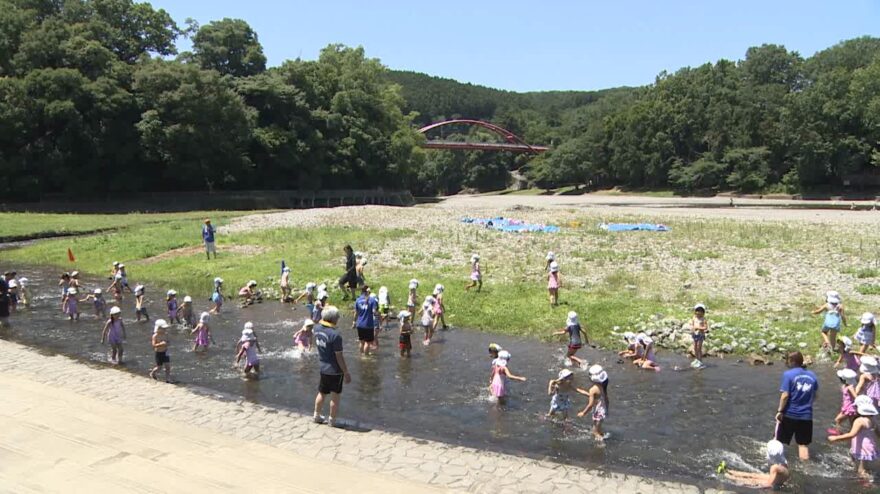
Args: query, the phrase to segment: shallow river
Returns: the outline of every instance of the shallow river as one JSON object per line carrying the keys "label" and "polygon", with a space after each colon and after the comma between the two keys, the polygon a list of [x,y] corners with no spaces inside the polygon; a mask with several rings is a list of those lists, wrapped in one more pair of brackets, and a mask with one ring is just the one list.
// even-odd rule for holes
{"label": "shallow river", "polygon": [[[722,458],[737,469],[765,468],[761,445],[772,436],[782,366],[753,367],[733,360],[711,360],[704,371],[674,370],[688,365],[683,358],[664,352],[659,355],[662,372],[641,371],[619,362],[615,353],[588,349],[580,354],[609,370],[611,407],[605,427],[610,437],[603,446],[592,441],[588,421],[576,418],[566,427],[543,419],[548,407],[547,383],[563,366],[563,341],[554,344],[458,329],[441,332],[435,343],[425,348],[415,335],[412,359],[401,359],[397,354],[396,330],[382,334],[378,355],[364,359],[357,355],[355,334],[347,317],[340,325],[345,342],[345,354],[354,379],[344,390],[341,417],[363,427],[397,431],[413,436],[561,462],[718,487],[712,471]],[[269,302],[241,309],[227,302],[221,315],[212,317],[211,326],[217,344],[204,353],[192,353],[189,331],[177,326],[170,329],[173,375],[183,385],[194,385],[259,403],[311,413],[317,384],[317,358],[293,351],[292,336],[307,315],[304,308]],[[81,321],[69,323],[61,313],[55,273],[19,270],[31,280],[32,307],[13,315],[10,327],[0,330],[0,337],[93,362],[107,362],[107,349],[99,344],[103,322],[95,319],[91,305],[80,303]],[[822,386],[816,406],[814,460],[808,464],[799,464],[795,447],[786,450],[795,474],[789,492],[868,492],[854,477],[854,468],[843,445],[828,447],[824,432],[839,408],[840,390],[831,367],[816,368]],[[149,340],[153,325],[134,323],[133,297],[127,296],[122,305],[128,335],[123,370],[145,375],[154,362]],[[500,410],[487,395],[490,361],[485,347],[495,341],[511,352],[510,370],[529,379],[526,383],[512,383],[512,395],[506,407]],[[254,322],[261,342],[263,376],[258,380],[244,380],[233,366],[235,343],[246,320]],[[164,317],[164,290],[148,287],[150,317]],[[195,299],[196,314],[208,308],[207,296]],[[586,371],[576,369],[576,380],[586,388],[589,383]],[[87,280],[86,287],[107,286],[105,281]],[[576,400],[575,407],[582,407],[586,401]]]}

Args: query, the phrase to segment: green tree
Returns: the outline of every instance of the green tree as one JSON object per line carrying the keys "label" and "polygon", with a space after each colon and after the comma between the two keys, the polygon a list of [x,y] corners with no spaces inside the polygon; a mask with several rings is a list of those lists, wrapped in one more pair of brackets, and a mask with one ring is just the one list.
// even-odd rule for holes
{"label": "green tree", "polygon": [[256,32],[244,20],[224,18],[223,20],[212,22],[201,27],[193,37],[194,60],[203,68],[215,70],[222,74],[237,77],[253,76],[266,70],[266,58]]}

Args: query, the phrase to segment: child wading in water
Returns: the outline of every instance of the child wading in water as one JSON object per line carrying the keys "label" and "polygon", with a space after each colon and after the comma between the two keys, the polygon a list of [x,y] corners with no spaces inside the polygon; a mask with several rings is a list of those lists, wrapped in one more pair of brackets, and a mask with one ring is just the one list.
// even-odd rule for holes
{"label": "child wading in water", "polygon": [[169,344],[166,332],[170,325],[163,319],[155,320],[154,326],[154,330],[151,341],[152,346],[154,351],[155,365],[151,370],[149,374],[152,379],[156,379],[156,374],[163,366],[165,373],[165,382],[171,382],[170,374],[171,370],[170,357],[167,355]]}
{"label": "child wading in water", "polygon": [[856,395],[860,395],[864,394],[871,398],[875,406],[880,400],[880,377],[877,376],[880,374],[880,367],[878,367],[878,360],[871,356],[865,355],[861,360],[859,381],[856,387]]}
{"label": "child wading in water", "polygon": [[526,377],[516,376],[510,372],[508,365],[511,355],[508,351],[501,350],[497,359],[493,363],[492,373],[490,377],[490,390],[492,394],[496,398],[499,405],[503,405],[506,401],[509,392],[508,388],[509,384],[508,380],[514,380],[522,382],[526,381]]}
{"label": "child wading in water", "polygon": [[609,404],[607,395],[608,377],[607,373],[600,365],[594,365],[589,369],[590,379],[593,383],[587,393],[589,400],[584,409],[578,413],[578,417],[583,417],[592,410],[593,434],[597,441],[604,441],[605,437],[602,428],[602,424],[607,415]]}
{"label": "child wading in water", "polygon": [[399,341],[399,349],[401,357],[409,357],[412,349],[412,343],[411,338],[413,330],[411,321],[412,313],[405,310],[398,313],[398,319],[400,328]]}
{"label": "child wading in water", "polygon": [[790,477],[790,474],[784,454],[784,445],[779,441],[774,439],[767,442],[767,459],[769,466],[769,470],[768,474],[731,470],[727,470],[725,461],[719,467],[719,473],[725,474],[725,478],[732,483],[740,486],[754,488],[761,488],[780,489]]}
{"label": "child wading in water", "polygon": [[836,337],[841,328],[841,324],[845,325],[847,324],[844,307],[843,307],[839,293],[835,291],[830,291],[826,293],[826,303],[816,308],[811,314],[817,315],[825,312],[821,333],[823,339],[822,348],[830,350],[836,347]]}
{"label": "child wading in water", "polygon": [[567,349],[566,358],[580,366],[586,365],[585,361],[575,356],[578,350],[583,346],[582,336],[589,345],[589,339],[586,332],[582,332],[581,326],[579,322],[577,313],[571,310],[568,314],[565,328],[552,334],[555,335],[562,335],[567,334],[569,338],[569,343]]}
{"label": "child wading in water", "polygon": [[213,280],[214,287],[210,301],[213,303],[213,307],[209,312],[212,314],[219,314],[223,303],[224,299],[222,292],[222,288],[224,280],[218,277]]}
{"label": "child wading in water", "polygon": [[558,291],[561,286],[561,283],[559,271],[559,264],[555,261],[551,261],[549,265],[548,284],[548,290],[551,307],[558,305]]}
{"label": "child wading in water", "polygon": [[309,350],[311,347],[314,336],[313,328],[315,323],[311,318],[306,318],[301,329],[300,329],[293,335],[294,343],[299,351],[303,353]]}
{"label": "child wading in water", "polygon": [[425,331],[425,335],[423,343],[425,346],[429,345],[434,331],[434,321],[435,317],[433,313],[436,301],[434,297],[429,295],[425,299],[421,307],[421,317],[420,322]]}
{"label": "child wading in water", "polygon": [[102,318],[106,317],[106,301],[102,294],[102,290],[99,288],[94,290],[93,294],[89,294],[84,298],[79,301],[86,303],[90,301],[94,301],[93,302],[95,313],[96,318]]}
{"label": "child wading in water", "polygon": [[379,289],[378,297],[379,329],[375,337],[376,346],[378,346],[378,333],[387,329],[388,322],[391,318],[391,314],[392,306],[389,293],[387,287],[383,286]]}
{"label": "child wading in water", "polygon": [[480,292],[482,287],[482,275],[480,265],[480,256],[477,254],[473,254],[471,258],[471,267],[470,282],[465,288],[466,293],[472,288],[476,286],[477,288],[477,292]]}
{"label": "child wading in water", "polygon": [[179,323],[181,322],[180,318],[178,314],[178,310],[179,306],[176,298],[177,292],[174,290],[168,290],[166,298],[166,303],[168,315],[168,321],[171,323]]}
{"label": "child wading in water", "polygon": [[830,435],[839,435],[843,422],[846,421],[851,424],[856,414],[855,400],[857,396],[856,387],[858,376],[856,372],[850,369],[843,369],[836,372],[842,384],[841,388],[842,398],[841,407],[840,411],[834,420],[835,424],[835,428],[829,428],[826,432]]}
{"label": "child wading in water", "polygon": [[23,277],[18,280],[19,290],[19,301],[23,306],[29,306],[30,296],[28,288],[29,281],[27,277]]}
{"label": "child wading in water", "polygon": [[860,343],[860,354],[863,354],[872,348],[876,350],[875,342],[876,336],[876,317],[871,313],[864,313],[860,320],[861,325],[854,336],[855,340]]}
{"label": "child wading in water", "polygon": [[691,324],[692,332],[692,337],[694,344],[693,348],[694,350],[695,360],[691,363],[692,367],[699,368],[704,367],[702,362],[703,356],[702,347],[708,331],[709,330],[708,323],[705,317],[706,311],[705,305],[701,304],[697,304],[694,308],[694,313]]}
{"label": "child wading in water", "polygon": [[407,310],[412,314],[415,314],[418,298],[417,291],[419,284],[418,280],[414,279],[411,279],[408,286]]}
{"label": "child wading in water", "polygon": [[311,314],[312,320],[316,323],[320,322],[323,309],[325,306],[329,297],[328,293],[325,291],[319,291]]}
{"label": "child wading in water", "polygon": [[851,454],[854,460],[858,462],[857,471],[859,476],[870,479],[871,477],[865,466],[865,462],[872,462],[878,458],[877,449],[878,434],[874,419],[878,414],[878,410],[870,398],[866,396],[860,396],[855,399],[855,404],[857,416],[853,422],[852,428],[847,434],[829,436],[828,441],[834,442],[851,439]]}
{"label": "child wading in water", "polygon": [[[245,359],[245,364],[244,373],[246,377],[258,376],[260,372],[260,361],[256,351],[262,352],[256,336],[252,328],[252,322],[246,323],[245,328],[242,332],[241,343],[241,347],[237,355],[235,363],[236,368],[244,355]],[[249,323],[251,327],[248,327]]]}
{"label": "child wading in water", "polygon": [[859,372],[860,362],[860,357],[865,354],[862,352],[857,352],[852,349],[853,341],[848,337],[842,336],[837,339],[838,349],[840,355],[833,367],[837,367],[843,364],[847,368],[852,370],[857,373]]}
{"label": "child wading in water", "polygon": [[143,316],[145,321],[149,321],[150,319],[145,306],[144,305],[145,287],[139,284],[135,288],[134,292],[136,303],[136,321],[139,322],[141,321],[141,317]]}
{"label": "child wading in water", "polygon": [[576,393],[589,396],[589,392],[577,387],[574,383],[574,375],[569,369],[563,369],[558,374],[557,379],[551,379],[548,384],[548,394],[552,395],[550,407],[546,417],[551,417],[561,413],[563,420],[568,419],[568,411],[572,408],[571,394]]}
{"label": "child wading in water", "polygon": [[444,300],[443,302],[445,287],[441,284],[436,284],[433,294],[434,300],[433,312],[434,318],[432,329],[435,332],[442,322],[442,329],[447,329],[447,325],[444,318],[445,309]]}
{"label": "child wading in water", "polygon": [[305,306],[308,313],[311,318],[314,311],[315,296],[314,298],[316,286],[315,282],[310,282],[306,284],[304,291],[292,302],[297,305],[301,300],[305,299],[306,301]]}
{"label": "child wading in water", "polygon": [[195,316],[193,306],[192,304],[193,300],[191,296],[185,296],[183,300],[183,304],[179,307],[178,312],[179,317],[181,318],[185,326],[189,328],[194,328],[196,324]]}
{"label": "child wading in water", "polygon": [[639,357],[634,360],[634,364],[644,369],[651,369],[657,371],[660,369],[656,362],[653,339],[644,333],[639,333],[636,338],[637,346],[637,350]]}
{"label": "child wading in water", "polygon": [[109,343],[111,347],[110,361],[115,364],[122,364],[123,354],[123,342],[127,338],[123,321],[121,315],[121,309],[115,306],[110,309],[110,316],[103,329],[101,339],[101,344]]}
{"label": "child wading in water", "polygon": [[200,316],[199,322],[191,332],[191,335],[195,334],[196,335],[192,349],[192,351],[196,351],[200,346],[205,352],[210,344],[209,343],[215,344],[212,336],[210,330],[208,323],[211,315],[207,312],[202,312]]}
{"label": "child wading in water", "polygon": [[66,311],[65,310],[65,306],[64,304],[66,300],[68,291],[70,286],[70,277],[69,273],[63,273],[60,278],[58,285],[61,289],[61,304],[62,312]]}
{"label": "child wading in water", "polygon": [[78,320],[80,313],[78,309],[77,289],[73,287],[68,288],[64,303],[63,304],[64,309],[64,313],[68,315],[70,321]]}
{"label": "child wading in water", "polygon": [[285,266],[282,271],[280,282],[281,294],[281,298],[282,304],[291,301],[290,274],[290,267]]}

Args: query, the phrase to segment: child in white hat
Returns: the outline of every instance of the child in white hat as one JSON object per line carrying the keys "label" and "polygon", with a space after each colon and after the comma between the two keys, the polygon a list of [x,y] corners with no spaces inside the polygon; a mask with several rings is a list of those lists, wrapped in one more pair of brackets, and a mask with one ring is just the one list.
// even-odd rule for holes
{"label": "child in white hat", "polygon": [[549,263],[548,284],[548,291],[551,306],[556,306],[558,303],[558,291],[561,286],[561,281],[558,263],[554,260]]}
{"label": "child in white hat", "polygon": [[136,321],[140,322],[143,315],[145,321],[149,321],[150,319],[144,304],[145,300],[145,288],[143,284],[139,284],[135,286],[134,292],[136,304]]}
{"label": "child in white hat", "polygon": [[578,413],[578,417],[583,417],[592,410],[593,431],[594,439],[601,442],[605,440],[605,436],[602,430],[602,424],[606,418],[609,404],[607,396],[608,376],[606,371],[600,365],[595,365],[589,368],[590,379],[593,383],[587,393],[589,400],[584,409]]}
{"label": "child in white hat", "polygon": [[840,336],[837,341],[837,348],[840,355],[834,366],[837,367],[843,364],[847,368],[852,370],[857,373],[859,372],[860,361],[860,357],[864,355],[864,352],[854,351],[852,348],[853,342],[848,336]]}
{"label": "child in white hat", "polygon": [[408,285],[408,290],[407,309],[411,314],[415,314],[415,309],[418,303],[418,297],[417,290],[420,282],[416,279],[411,279]]}
{"label": "child in white hat", "polygon": [[508,366],[511,355],[508,351],[504,350],[499,352],[499,356],[494,362],[490,379],[490,390],[493,396],[497,399],[499,406],[504,404],[509,393],[508,386],[509,380],[525,382],[526,378],[512,374]]}
{"label": "child in white hat", "polygon": [[290,274],[290,268],[286,265],[282,270],[280,281],[281,295],[281,299],[282,303],[290,302],[291,295],[290,280],[289,282]]}
{"label": "child in white hat", "polygon": [[656,362],[653,339],[645,333],[639,333],[636,337],[637,352],[639,357],[634,360],[634,364],[644,369],[649,369],[659,371],[660,367]]}
{"label": "child in white hat", "polygon": [[178,310],[178,315],[182,321],[186,328],[193,328],[196,326],[196,322],[193,305],[193,301],[192,297],[187,295],[183,299],[183,301]]}
{"label": "child in white hat", "polygon": [[695,360],[691,365],[696,368],[703,367],[702,358],[703,360],[703,354],[702,350],[706,335],[709,329],[708,322],[705,317],[706,313],[706,306],[699,302],[694,308],[691,324],[692,335]]}
{"label": "child in white hat", "polygon": [[170,382],[170,375],[171,369],[170,358],[167,354],[169,343],[167,336],[167,329],[171,326],[163,319],[159,319],[155,321],[153,334],[151,339],[151,343],[154,350],[155,365],[151,370],[149,375],[152,379],[156,379],[156,374],[160,368],[164,367],[165,375],[165,381]]}
{"label": "child in white hat", "polygon": [[556,379],[551,379],[548,383],[548,394],[552,396],[551,401],[550,408],[546,416],[551,418],[557,414],[562,414],[563,421],[568,418],[568,411],[572,408],[571,393],[577,393],[589,396],[589,392],[576,386],[573,373],[567,369],[562,369],[558,374]]}
{"label": "child in white hat", "polygon": [[64,311],[68,316],[70,321],[78,320],[80,313],[78,310],[78,300],[77,296],[78,290],[74,287],[70,287],[67,291],[64,302],[63,303]]}
{"label": "child in white hat", "polygon": [[851,430],[845,434],[828,436],[828,441],[833,442],[851,439],[851,456],[858,462],[857,471],[858,475],[869,480],[871,476],[865,466],[865,462],[872,462],[878,458],[877,443],[877,427],[875,423],[875,417],[879,414],[875,404],[868,396],[858,396],[855,400],[855,404],[857,416],[854,420]]}
{"label": "child in white hat", "polygon": [[619,357],[630,359],[634,359],[639,357],[637,350],[636,335],[632,332],[625,332],[623,335],[623,339],[626,345],[626,348],[618,353]]}
{"label": "child in white hat", "polygon": [[167,291],[166,298],[166,304],[168,316],[168,321],[171,323],[181,323],[178,313],[179,306],[178,301],[176,298],[177,292],[173,289]]}
{"label": "child in white hat", "polygon": [[224,281],[222,278],[216,277],[213,281],[213,291],[210,299],[213,304],[213,306],[209,312],[212,314],[219,314],[224,300],[224,297],[222,293],[222,288]]}
{"label": "child in white hat", "polygon": [[259,375],[260,371],[260,360],[257,351],[262,352],[256,335],[253,328],[253,323],[247,322],[242,332],[242,336],[240,340],[241,346],[236,358],[235,367],[237,367],[242,358],[245,357],[245,364],[244,373],[246,377],[254,377]]}
{"label": "child in white hat", "polygon": [[23,306],[28,306],[30,298],[28,289],[29,281],[27,277],[23,277],[18,280],[19,290],[19,301]]}
{"label": "child in white hat", "polygon": [[258,300],[259,296],[257,290],[257,284],[256,280],[251,280],[239,290],[239,296],[242,300],[242,307],[248,306],[254,304]]}
{"label": "child in white hat", "polygon": [[[380,330],[383,331],[387,330],[387,326],[391,318],[392,303],[390,297],[389,291],[386,286],[382,286],[379,290],[377,300],[378,300],[379,326]],[[376,344],[378,344],[378,335],[376,339]]]}
{"label": "child in white hat", "polygon": [[432,328],[432,334],[442,323],[442,329],[447,329],[447,326],[444,315],[445,311],[444,297],[445,287],[441,284],[437,284],[434,289],[433,294],[434,301],[433,308],[433,314],[434,318]]}
{"label": "child in white hat", "polygon": [[411,337],[413,332],[412,323],[412,312],[405,310],[398,313],[399,329],[399,349],[401,357],[409,357],[411,353],[412,347]]}
{"label": "child in white hat", "polygon": [[86,302],[93,301],[93,304],[95,312],[95,317],[99,319],[107,317],[106,312],[106,302],[103,296],[102,290],[98,288],[93,291],[93,292],[88,294],[85,298],[81,299],[80,302]]}
{"label": "child in white hat", "polygon": [[745,487],[778,489],[782,487],[786,481],[790,478],[790,474],[784,454],[784,445],[779,441],[774,439],[767,442],[767,459],[769,466],[769,472],[766,474],[762,473],[738,471],[734,470],[726,470],[726,465],[723,461],[719,469],[719,473],[724,473],[727,480],[737,485]]}
{"label": "child in white hat", "polygon": [[121,309],[117,306],[110,308],[110,316],[102,329],[101,344],[108,342],[111,347],[110,362],[116,364],[121,364],[123,356],[123,344],[126,338],[127,338],[124,325],[121,314]]}
{"label": "child in white hat", "polygon": [[434,308],[436,301],[434,297],[430,295],[425,297],[420,310],[421,315],[420,320],[422,326],[425,331],[425,337],[423,341],[423,345],[429,345],[433,334]]}
{"label": "child in white hat", "polygon": [[868,349],[873,348],[876,350],[875,342],[876,336],[876,319],[874,314],[866,312],[860,317],[860,327],[854,335],[855,340],[861,344],[860,351],[863,355]]}
{"label": "child in white hat", "polygon": [[194,343],[191,351],[196,351],[201,347],[205,351],[208,349],[209,343],[215,344],[209,326],[210,314],[207,312],[202,312],[198,324],[193,329],[190,334],[195,335]]}
{"label": "child in white hat", "polygon": [[856,387],[856,394],[860,395],[864,394],[870,397],[876,405],[880,399],[880,377],[877,376],[880,374],[880,367],[876,358],[872,356],[867,355],[861,358],[860,374],[858,383]]}
{"label": "child in white hat", "polygon": [[293,304],[298,304],[301,300],[306,299],[305,307],[310,317],[314,310],[315,295],[315,291],[317,286],[315,282],[308,282],[304,289],[301,293],[297,298],[293,300]]}
{"label": "child in white hat", "polygon": [[816,308],[812,313],[814,315],[825,313],[821,332],[823,340],[822,348],[826,350],[832,349],[836,347],[836,337],[841,328],[841,324],[845,326],[847,324],[845,312],[840,295],[835,291],[827,291],[825,303]]}
{"label": "child in white hat", "polygon": [[828,435],[838,435],[844,420],[851,424],[856,414],[855,400],[857,396],[856,390],[856,386],[858,379],[858,374],[854,371],[848,368],[837,371],[837,375],[842,383],[841,390],[842,396],[841,409],[834,421],[836,426],[827,430]]}
{"label": "child in white hat", "polygon": [[480,264],[480,256],[477,254],[473,254],[470,261],[471,265],[470,282],[466,285],[465,290],[467,293],[472,287],[477,287],[477,292],[480,292],[482,287],[482,276]]}
{"label": "child in white hat", "polygon": [[567,348],[566,358],[573,362],[579,366],[584,366],[587,362],[575,356],[578,350],[583,347],[584,339],[589,345],[589,338],[585,331],[582,331],[577,312],[572,311],[567,314],[566,327],[559,331],[553,333],[554,336],[559,335],[568,335],[569,341]]}
{"label": "child in white hat", "polygon": [[311,318],[306,318],[303,323],[303,326],[293,335],[294,343],[299,351],[303,353],[307,352],[311,347],[314,339],[314,334],[313,330],[315,323]]}

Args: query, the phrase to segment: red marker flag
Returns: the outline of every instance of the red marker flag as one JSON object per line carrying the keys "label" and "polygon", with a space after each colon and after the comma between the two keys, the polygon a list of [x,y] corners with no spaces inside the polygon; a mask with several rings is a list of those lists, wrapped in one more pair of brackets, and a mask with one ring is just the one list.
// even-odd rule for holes
{"label": "red marker flag", "polygon": [[70,262],[76,262],[74,255],[72,252],[73,251],[69,248],[68,247],[67,252],[68,258]]}

